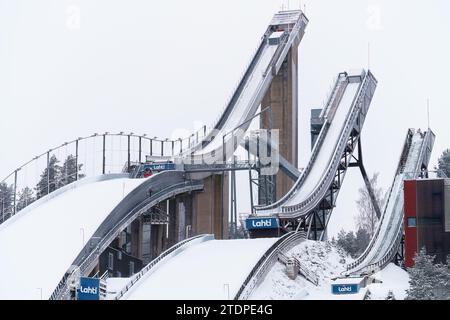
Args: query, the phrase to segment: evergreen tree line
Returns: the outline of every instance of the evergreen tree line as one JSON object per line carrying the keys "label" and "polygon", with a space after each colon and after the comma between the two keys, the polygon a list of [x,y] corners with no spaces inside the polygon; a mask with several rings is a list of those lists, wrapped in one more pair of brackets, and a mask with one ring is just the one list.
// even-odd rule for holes
{"label": "evergreen tree line", "polygon": [[[62,165],[59,165],[60,162],[54,154],[49,160],[49,164],[47,168],[44,169],[40,176],[40,180],[34,188],[25,187],[17,193],[16,204],[16,210],[19,211],[26,207],[35,201],[52,192],[79,179],[83,178],[85,174],[80,174],[83,164],[76,164],[76,158],[72,155],[67,156]],[[14,185],[8,185],[5,183],[0,183],[0,219],[9,217],[13,213],[14,201]]]}
{"label": "evergreen tree line", "polygon": [[333,245],[339,246],[353,258],[359,257],[364,251],[368,245],[371,239],[371,237],[367,230],[363,228],[359,228],[355,235],[354,231],[345,232],[345,230],[342,230],[338,233],[337,238],[333,237],[331,241]]}
{"label": "evergreen tree line", "polygon": [[447,258],[446,263],[440,263],[434,264],[435,256],[427,254],[425,248],[422,248],[418,254],[416,254],[414,267],[407,269],[410,276],[410,282],[409,280],[410,287],[407,291],[407,300],[450,300],[450,254]]}
{"label": "evergreen tree line", "polygon": [[[332,239],[332,243],[340,247],[353,258],[357,258],[364,252],[375,233],[378,225],[378,218],[371,198],[366,186],[363,186],[358,189],[359,197],[356,202],[358,210],[358,214],[355,218],[357,229],[356,233],[352,231],[346,232],[342,230],[338,233],[337,238],[333,237]],[[378,203],[380,208],[383,208],[386,201],[386,195],[383,189],[378,186],[378,179],[379,173],[375,173],[369,180],[373,190],[375,198]]]}
{"label": "evergreen tree line", "polygon": [[438,176],[441,177],[449,177],[450,179],[450,149],[445,149],[441,155],[438,160],[438,164],[435,168],[435,170],[438,170]]}

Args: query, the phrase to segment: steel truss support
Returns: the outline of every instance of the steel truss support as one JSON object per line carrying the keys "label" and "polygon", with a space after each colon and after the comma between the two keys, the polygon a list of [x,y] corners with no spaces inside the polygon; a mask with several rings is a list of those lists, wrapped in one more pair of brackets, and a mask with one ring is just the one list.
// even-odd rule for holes
{"label": "steel truss support", "polygon": [[[304,218],[297,219],[296,228],[298,230],[303,230],[307,232],[308,238],[315,240],[324,240],[326,233],[326,229],[339,192],[341,187],[344,176],[348,167],[358,167],[360,170],[371,198],[371,200],[378,217],[381,217],[381,211],[373,190],[362,162],[362,151],[360,135],[358,131],[354,130],[348,141],[343,156],[342,154],[341,162],[336,173],[332,184],[325,196],[316,208]],[[357,157],[353,156],[353,152],[357,145],[358,155]]]}
{"label": "steel truss support", "polygon": [[[276,200],[276,175],[261,175],[260,148],[260,140],[258,136],[257,141],[257,153],[256,155],[258,160],[256,168],[257,178],[251,177],[252,183],[257,186],[258,194],[258,205],[268,205],[274,203]],[[267,142],[267,149],[270,157],[271,150],[271,146],[269,142]]]}
{"label": "steel truss support", "polygon": [[[347,145],[341,158],[340,164],[335,174],[334,179],[324,198],[322,200],[314,210],[303,218],[297,219],[292,226],[296,227],[292,229],[307,231],[308,238],[315,240],[324,240],[326,234],[326,230],[332,211],[335,206],[337,196],[341,188],[343,179],[348,168],[351,167],[359,167],[364,176],[365,171],[361,161],[362,157],[362,149],[360,146],[360,133],[358,130],[354,129],[347,142]],[[358,158],[356,158],[352,155],[357,145],[358,145]]]}
{"label": "steel truss support", "polygon": [[359,136],[358,143],[358,159],[353,156],[351,157],[357,161],[352,163],[351,164],[350,162],[349,167],[359,167],[365,184],[371,200],[374,209],[379,220],[381,217],[381,210],[379,206],[378,200],[376,198],[375,193],[371,184],[368,176],[366,172],[365,168],[363,164],[363,159],[361,142],[361,138]]}
{"label": "steel truss support", "polygon": [[402,237],[399,248],[397,252],[394,257],[393,261],[396,265],[401,267],[405,269],[406,270],[405,266],[404,265],[404,235],[402,235]]}
{"label": "steel truss support", "polygon": [[236,238],[237,230],[237,196],[236,179],[236,175],[235,171],[231,171],[230,175],[231,177],[231,205],[230,216],[231,226],[229,236],[230,239]]}
{"label": "steel truss support", "polygon": [[[349,134],[334,175],[328,188],[324,193],[322,197],[315,207],[310,209],[297,219],[289,218],[280,218],[282,226],[286,225],[283,220],[290,220],[295,222],[285,231],[298,230],[306,231],[309,239],[322,240],[326,237],[326,229],[339,192],[341,188],[342,182],[348,167],[359,167],[363,175],[367,176],[362,165],[362,152],[360,144],[360,135],[377,83],[372,74],[369,71],[362,83],[362,87],[356,103],[359,104],[356,117],[353,120],[352,128]],[[352,156],[358,142],[359,148],[359,155],[358,159]],[[356,159],[356,164],[352,163]],[[370,186],[370,184],[365,185]]]}

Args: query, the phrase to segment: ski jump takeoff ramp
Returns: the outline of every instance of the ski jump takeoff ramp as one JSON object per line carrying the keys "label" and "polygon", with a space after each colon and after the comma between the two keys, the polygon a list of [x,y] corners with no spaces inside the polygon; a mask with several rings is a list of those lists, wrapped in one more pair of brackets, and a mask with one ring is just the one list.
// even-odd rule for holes
{"label": "ski jump takeoff ramp", "polygon": [[[276,216],[286,223],[296,225],[302,222],[306,230],[311,231],[311,225],[316,226],[320,223],[322,232],[325,230],[346,172],[349,166],[365,120],[377,83],[375,78],[370,71],[360,70],[340,73],[335,83],[334,88],[321,115],[323,123],[322,128],[315,144],[308,164],[289,192],[277,202],[269,205],[256,207],[256,216]],[[319,238],[316,234],[315,239]]]}
{"label": "ski jump takeoff ramp", "polygon": [[405,179],[417,179],[426,173],[435,138],[434,134],[429,128],[427,132],[416,131],[413,129],[409,129],[405,140],[403,149],[394,180],[389,192],[387,201],[385,205],[383,213],[374,236],[366,249],[361,256],[352,263],[347,266],[347,273],[352,274],[372,273],[385,267],[389,262],[393,261],[400,249],[403,235],[403,227],[404,213],[403,206],[404,202],[403,183]]}
{"label": "ski jump takeoff ramp", "polygon": [[[159,202],[183,193],[201,190],[203,186],[201,181],[190,181],[182,171],[160,173],[146,180],[130,179],[126,176],[103,176],[81,180],[48,195],[21,211],[0,226],[0,268],[3,278],[0,282],[0,299],[68,299],[68,282],[76,269],[81,276],[87,276],[95,265],[99,255],[119,233],[140,214]],[[222,151],[224,140],[234,138],[228,134],[238,126],[246,131],[250,124],[249,120],[254,117],[266,93],[290,51],[292,47],[297,47],[303,36],[308,21],[301,11],[285,11],[277,14],[261,39],[260,44],[234,94],[206,139],[200,143],[191,147],[178,156],[182,158],[200,158],[204,164]],[[152,196],[148,192],[149,188],[153,190]]]}

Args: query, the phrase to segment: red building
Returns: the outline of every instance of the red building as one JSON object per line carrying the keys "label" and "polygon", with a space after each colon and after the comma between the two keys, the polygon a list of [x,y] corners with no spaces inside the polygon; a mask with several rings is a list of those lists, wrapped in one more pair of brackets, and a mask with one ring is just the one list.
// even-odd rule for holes
{"label": "red building", "polygon": [[405,267],[412,267],[414,264],[414,255],[424,246],[428,254],[436,256],[436,262],[445,262],[446,256],[450,254],[450,179],[422,179],[420,180],[409,180],[404,182],[404,212],[405,246]]}

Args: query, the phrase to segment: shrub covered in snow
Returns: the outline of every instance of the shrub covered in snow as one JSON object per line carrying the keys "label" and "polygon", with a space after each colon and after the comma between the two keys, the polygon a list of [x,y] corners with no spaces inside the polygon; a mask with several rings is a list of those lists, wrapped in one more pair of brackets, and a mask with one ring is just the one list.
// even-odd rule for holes
{"label": "shrub covered in snow", "polygon": [[410,275],[410,288],[407,292],[407,300],[446,300],[450,299],[450,269],[449,258],[446,264],[434,264],[435,256],[429,255],[427,254],[425,249],[423,247],[418,254],[416,254],[414,267],[407,270]]}

